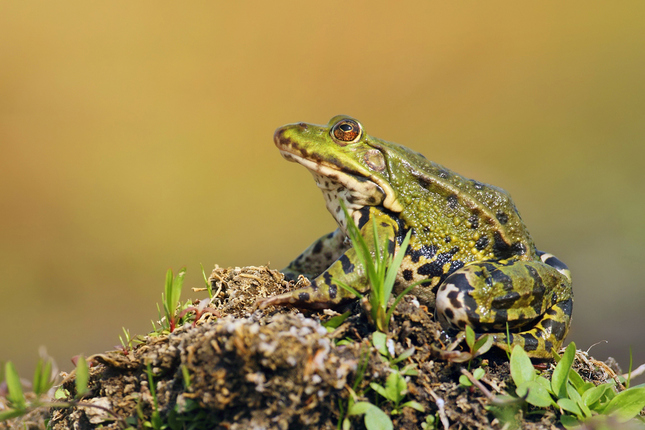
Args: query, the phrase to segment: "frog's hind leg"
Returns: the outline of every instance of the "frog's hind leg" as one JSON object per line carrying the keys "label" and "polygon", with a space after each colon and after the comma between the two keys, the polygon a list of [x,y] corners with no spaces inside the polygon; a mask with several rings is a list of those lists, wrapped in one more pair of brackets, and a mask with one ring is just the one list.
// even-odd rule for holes
{"label": "frog's hind leg", "polygon": [[355,249],[350,248],[323,273],[311,281],[305,280],[306,286],[301,287],[283,294],[259,299],[257,303],[261,309],[271,306],[291,306],[308,309],[320,309],[335,308],[356,297],[353,293],[338,285],[339,280],[352,287],[360,293],[367,291],[367,280],[361,267],[354,265],[353,261],[357,260]]}
{"label": "frog's hind leg", "polygon": [[515,345],[521,346],[531,357],[541,359],[548,359],[552,357],[551,353],[552,349],[559,350],[567,334],[570,323],[573,299],[569,298],[568,300],[558,303],[549,309],[541,319],[530,329],[525,331],[505,333],[494,333],[494,344],[505,351],[510,352]]}
{"label": "frog's hind leg", "polygon": [[[437,319],[447,328],[456,328],[462,330],[468,325],[478,332],[488,332],[494,336],[496,346],[505,350],[517,345],[523,347],[532,358],[550,358],[552,348],[559,349],[566,335],[570,324],[572,308],[571,277],[566,266],[550,254],[540,254],[541,261],[526,261],[514,259],[473,263],[453,272],[441,285],[436,296]],[[505,335],[508,329],[510,336]]]}

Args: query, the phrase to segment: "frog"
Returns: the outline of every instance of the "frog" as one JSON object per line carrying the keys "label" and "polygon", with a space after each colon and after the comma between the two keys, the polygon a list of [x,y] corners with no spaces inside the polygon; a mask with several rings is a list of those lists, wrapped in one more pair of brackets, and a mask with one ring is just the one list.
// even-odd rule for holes
{"label": "frog", "polygon": [[549,359],[561,346],[570,328],[573,302],[571,273],[567,266],[554,255],[538,250],[508,192],[495,186],[467,178],[406,147],[368,135],[358,120],[343,114],[332,118],[326,126],[300,122],[283,126],[275,131],[274,142],[285,159],[302,165],[310,171],[324,196],[327,208],[339,227],[317,240],[282,270],[288,280],[299,279],[294,290],[257,300],[261,310],[271,306],[287,306],[305,309],[336,309],[357,298],[353,292],[341,287],[342,282],[362,294],[369,292],[370,286],[365,271],[348,239],[348,223],[353,221],[370,246],[375,235],[387,245],[388,253],[398,252],[406,235],[410,234],[409,244],[397,273],[395,290],[399,291],[414,283],[422,282],[411,290],[447,332],[457,333],[469,326],[477,333],[489,333],[496,347],[509,351],[517,344],[533,359]]}

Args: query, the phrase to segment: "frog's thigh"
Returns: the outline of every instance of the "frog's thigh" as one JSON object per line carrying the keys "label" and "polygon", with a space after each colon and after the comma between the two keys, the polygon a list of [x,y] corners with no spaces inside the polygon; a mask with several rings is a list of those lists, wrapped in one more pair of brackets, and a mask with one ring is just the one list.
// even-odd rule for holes
{"label": "frog's thigh", "polygon": [[[561,267],[536,261],[530,262],[507,260],[508,261],[474,263],[457,271],[447,278],[437,292],[436,305],[438,318],[445,327],[454,327],[462,329],[468,324],[477,331],[495,332],[495,345],[508,350],[508,344],[521,346],[534,357],[549,358],[551,348],[560,346],[568,331],[572,307],[572,300],[570,278],[565,265],[557,260]],[[507,342],[505,333],[507,325],[514,333]],[[542,258],[555,258],[545,253]]]}

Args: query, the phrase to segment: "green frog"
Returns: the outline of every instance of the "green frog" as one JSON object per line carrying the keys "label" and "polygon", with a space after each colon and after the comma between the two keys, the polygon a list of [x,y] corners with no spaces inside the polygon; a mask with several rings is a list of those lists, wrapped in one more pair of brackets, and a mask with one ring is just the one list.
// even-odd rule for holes
{"label": "green frog", "polygon": [[339,228],[317,240],[282,271],[292,280],[303,274],[308,280],[302,288],[258,301],[261,309],[273,304],[315,309],[334,308],[357,297],[338,285],[337,280],[349,285],[361,293],[370,291],[367,278],[347,237],[347,219],[341,207],[341,201],[369,244],[373,244],[374,224],[379,238],[388,238],[389,252],[397,252],[406,234],[411,230],[411,238],[397,277],[395,289],[401,290],[416,281],[427,280],[412,290],[422,304],[435,311],[435,316],[446,330],[462,330],[469,325],[477,332],[492,333],[496,346],[506,350],[520,344],[532,358],[550,359],[552,349],[559,349],[569,329],[573,302],[571,275],[568,267],[553,255],[538,251],[509,194],[500,188],[466,178],[403,146],[378,139],[367,134],[358,120],[341,115],[332,118],[326,126],[298,123],[276,129],[274,140],[284,158],[302,164],[312,173]]}

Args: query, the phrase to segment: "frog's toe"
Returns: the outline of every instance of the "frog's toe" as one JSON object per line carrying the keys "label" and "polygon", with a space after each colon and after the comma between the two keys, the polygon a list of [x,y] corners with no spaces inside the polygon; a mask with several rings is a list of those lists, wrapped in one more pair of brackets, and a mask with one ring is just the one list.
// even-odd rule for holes
{"label": "frog's toe", "polygon": [[292,295],[287,293],[288,294],[283,294],[275,296],[264,298],[259,299],[255,302],[259,309],[264,309],[270,306],[287,306],[291,305],[292,306],[296,303],[296,299]]}

